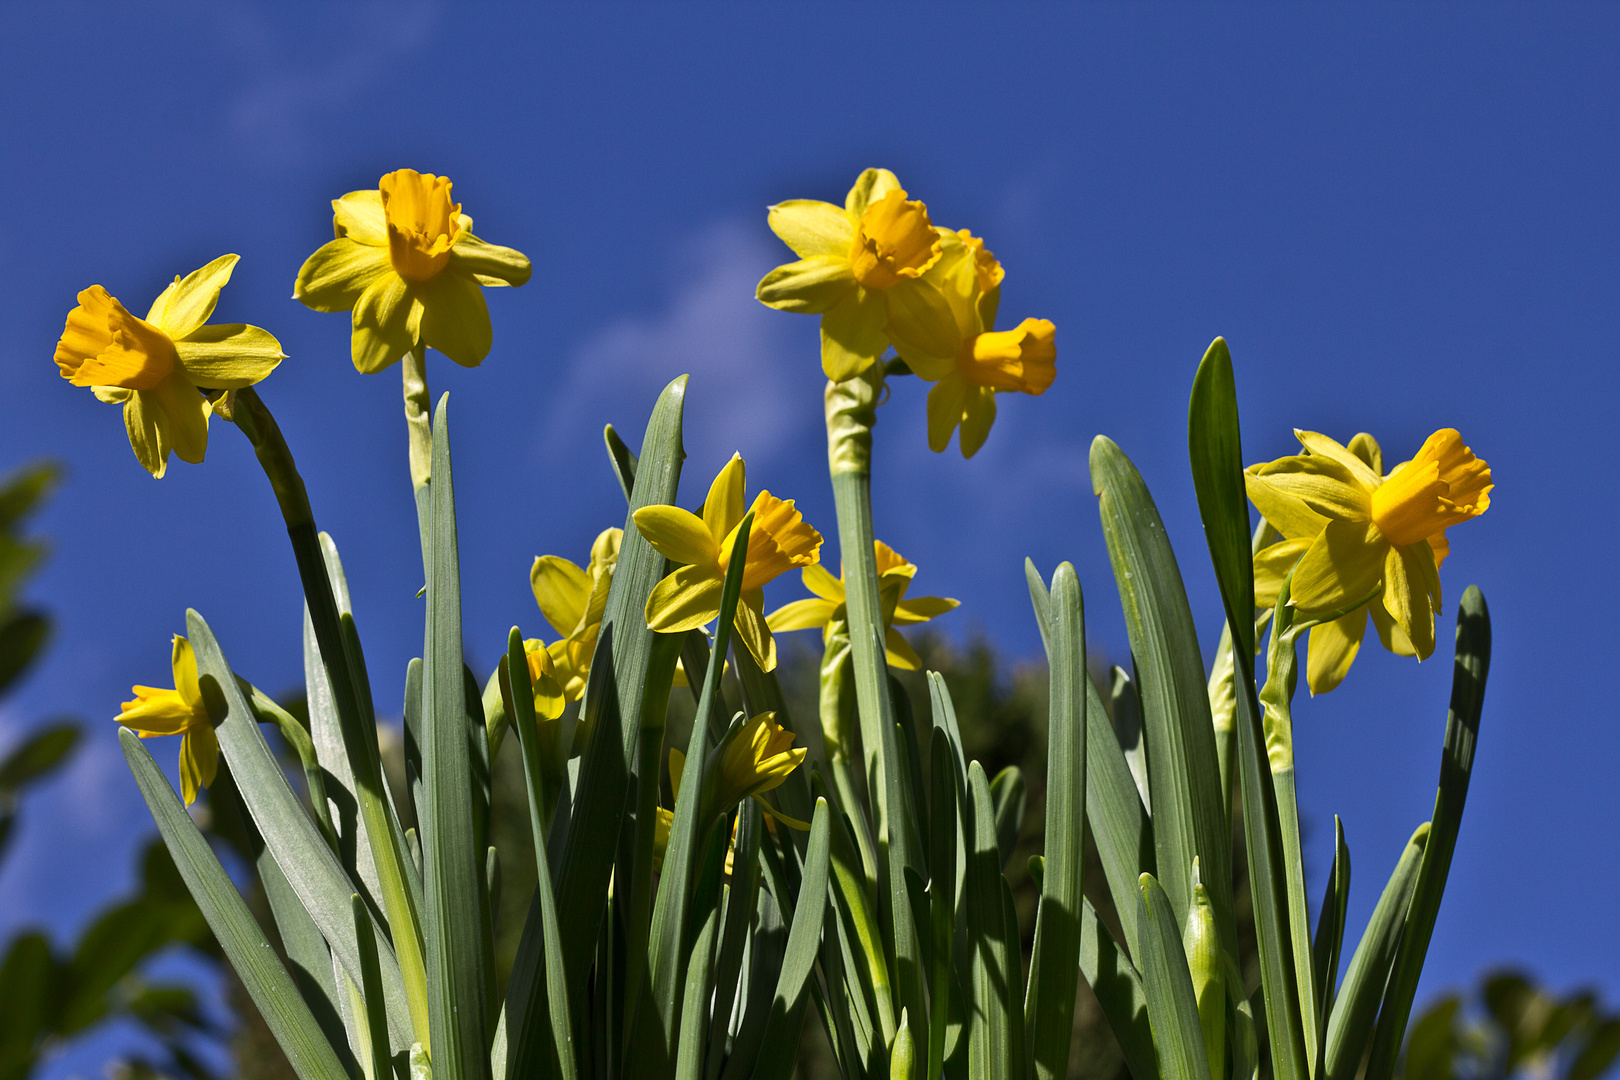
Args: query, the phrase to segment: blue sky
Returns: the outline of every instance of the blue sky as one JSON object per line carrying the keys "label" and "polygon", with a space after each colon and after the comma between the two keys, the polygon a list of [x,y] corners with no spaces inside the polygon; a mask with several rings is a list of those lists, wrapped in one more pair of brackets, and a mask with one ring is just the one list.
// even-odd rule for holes
{"label": "blue sky", "polygon": [[[319,519],[344,551],[380,709],[396,713],[406,661],[420,648],[419,565],[395,370],[365,378],[347,362],[347,322],[289,299],[299,262],[330,235],[328,200],[402,165],[449,175],[480,236],[531,254],[532,283],[491,295],[496,346],[479,371],[431,359],[433,389],[452,392],[469,653],[487,668],[512,623],[539,629],[526,571],[537,553],[584,559],[592,535],[624,513],[599,443],[604,421],[637,434],[659,386],[689,371],[687,503],[734,449],[747,457],[751,485],[796,498],[813,524],[835,533],[822,441],[815,319],[768,311],[751,298],[758,276],[790,256],[765,227],[764,206],[793,196],[839,200],[861,167],[889,166],[942,224],[982,234],[1007,268],[1002,321],[1044,316],[1058,324],[1059,378],[1043,399],[1005,398],[989,443],[972,462],[926,450],[920,386],[897,385],[877,428],[877,532],[921,566],[916,589],[961,598],[951,633],[984,632],[1016,657],[1039,651],[1022,580],[1022,557],[1079,568],[1093,647],[1123,658],[1125,638],[1085,466],[1091,437],[1106,432],[1131,454],[1157,496],[1210,650],[1220,619],[1185,462],[1185,398],[1198,357],[1217,333],[1232,343],[1250,461],[1292,452],[1291,428],[1378,435],[1391,462],[1405,458],[1436,428],[1454,425],[1495,470],[1491,512],[1454,533],[1445,591],[1481,584],[1494,614],[1495,652],[1474,785],[1423,988],[1428,995],[1502,961],[1524,962],[1559,987],[1588,981],[1620,994],[1620,932],[1609,897],[1620,887],[1614,707],[1607,691],[1617,590],[1610,450],[1620,379],[1615,370],[1620,10],[1608,7],[1037,7],[607,7],[545,12],[494,6],[65,6],[0,11],[0,206],[0,324],[1,464],[50,455],[68,463],[70,480],[37,525],[56,549],[33,594],[59,618],[50,657],[0,710],[0,742],[59,712],[92,721],[90,744],[69,773],[36,796],[0,880],[0,935],[33,921],[66,935],[133,879],[132,850],[150,829],[109,720],[131,683],[161,681],[187,605],[206,614],[238,671],[273,691],[300,679],[297,581],[273,502],[241,436],[216,423],[207,461],[152,482],[133,459],[117,411],[59,380],[49,357],[76,291],[97,282],[139,310],[171,278],[230,250],[243,256],[217,318],[265,325],[291,357],[262,388],[301,461]],[[1335,811],[1344,818],[1355,867],[1350,918],[1357,934],[1404,840],[1431,811],[1449,679],[1450,604],[1441,655],[1422,666],[1368,650],[1342,689],[1296,707],[1300,784],[1318,881]],[[59,1059],[54,1075],[97,1070],[82,1052]]]}

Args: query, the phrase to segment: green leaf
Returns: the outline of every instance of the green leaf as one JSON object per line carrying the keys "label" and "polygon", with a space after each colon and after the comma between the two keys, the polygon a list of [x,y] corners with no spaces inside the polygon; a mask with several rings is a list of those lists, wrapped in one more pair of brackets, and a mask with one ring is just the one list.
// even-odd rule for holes
{"label": "green leaf", "polygon": [[[1342,823],[1335,814],[1335,855],[1325,890],[1313,946],[1313,961],[1317,995],[1318,1029],[1325,1033],[1334,1001],[1343,942],[1351,876],[1350,858]],[[1320,1074],[1322,1064],[1319,1060],[1316,1071]],[[1324,1037],[1322,1047],[1325,1054],[1326,1041]]]}
{"label": "green leaf", "polygon": [[[13,939],[0,967],[0,1068],[13,1068],[22,1063],[31,1064],[36,1058],[41,1037],[45,1032],[51,1001],[51,991],[56,971],[56,962],[47,939],[38,932],[24,932]],[[32,1072],[31,1068],[17,1070],[25,1076]]]}
{"label": "green leaf", "polygon": [[[594,951],[628,797],[631,771],[639,761],[640,717],[654,635],[646,626],[645,601],[664,571],[665,560],[634,527],[633,514],[637,508],[675,502],[682,459],[681,422],[687,379],[683,374],[666,386],[656,403],[644,437],[620,552],[607,603],[580,719],[593,733],[579,771],[578,802],[572,808],[556,876],[559,917],[571,996],[582,994]],[[530,951],[515,962],[507,1010],[523,1005],[539,959]],[[509,1059],[514,1076],[526,1063],[521,1051]]]}
{"label": "green leaf", "polygon": [[1230,835],[1227,814],[1222,804],[1218,764],[1201,653],[1180,573],[1155,505],[1137,470],[1115,444],[1101,435],[1091,445],[1091,472],[1136,666],[1147,744],[1157,870],[1178,921],[1184,920],[1191,902],[1191,865],[1196,856],[1207,871],[1207,887],[1227,950],[1235,949],[1235,925],[1230,888]]}
{"label": "green leaf", "polygon": [[[1086,820],[1095,839],[1106,882],[1124,933],[1126,949],[1136,953],[1137,877],[1154,869],[1154,845],[1152,825],[1105,707],[1092,679],[1085,679]],[[1026,559],[1026,576],[1043,639],[1050,649],[1051,632],[1048,625],[1050,602],[1047,590],[1032,562]]]}
{"label": "green leaf", "polygon": [[1480,589],[1470,585],[1459,602],[1452,691],[1441,763],[1439,788],[1432,820],[1433,828],[1391,976],[1379,1017],[1371,1058],[1366,1073],[1367,1080],[1388,1080],[1393,1074],[1440,905],[1460,825],[1471,774],[1489,664],[1491,643],[1489,613]]}
{"label": "green leaf", "polygon": [[1210,344],[1195,376],[1189,408],[1189,452],[1194,483],[1205,534],[1226,606],[1229,623],[1234,627],[1243,656],[1252,658],[1255,652],[1253,567],[1250,520],[1245,485],[1236,391],[1231,357],[1224,338],[1218,337]]}
{"label": "green leaf", "polygon": [[350,1080],[339,1060],[245,903],[162,773],[133,731],[119,730],[121,746],[135,779],[182,876],[228,959],[300,1080]]}
{"label": "green leaf", "polygon": [[754,915],[760,879],[760,846],[765,827],[762,810],[757,800],[745,799],[739,809],[736,844],[714,971],[714,1004],[708,1037],[709,1053],[705,1074],[711,1080],[717,1077],[724,1056],[718,1050],[724,1046],[743,971],[742,966]]}
{"label": "green leaf", "polygon": [[[711,982],[715,945],[721,914],[719,905],[710,905],[696,939],[687,967],[682,1018],[675,1075],[677,1080],[700,1080],[704,1073],[708,1009],[713,987]],[[723,837],[719,850],[723,858],[724,844]]]}
{"label": "green leaf", "polygon": [[1088,899],[1082,904],[1080,970],[1097,999],[1123,1054],[1133,1080],[1159,1080],[1158,1059],[1154,1048],[1145,992],[1140,974],[1120,949]]}
{"label": "green leaf", "polygon": [[1420,826],[1406,845],[1385,887],[1351,959],[1328,1019],[1325,1043],[1325,1076],[1330,1080],[1353,1080],[1361,1064],[1396,954],[1430,834],[1429,822]]}
{"label": "green leaf", "polygon": [[1142,874],[1140,881],[1138,924],[1142,945],[1141,962],[1147,1005],[1162,1075],[1168,1080],[1211,1080],[1195,995],[1182,942],[1179,923],[1162,888],[1151,874]]}
{"label": "green leaf", "polygon": [[0,763],[0,802],[13,797],[20,789],[62,766],[76,747],[82,734],[81,728],[74,724],[61,723],[50,725],[36,732]]}
{"label": "green leaf", "polygon": [[604,438],[613,469],[627,500],[633,502],[633,491],[638,462],[638,458],[618,434],[611,423],[604,427]]}
{"label": "green leaf", "polygon": [[965,899],[971,981],[971,1011],[968,1074],[972,1080],[991,1080],[1018,1075],[1023,1072],[1021,993],[1022,969],[1016,922],[1007,924],[1003,893],[1005,880],[1000,871],[991,793],[982,766],[976,760],[968,766],[968,784],[972,808]]}
{"label": "green leaf", "polygon": [[700,817],[706,781],[708,726],[703,723],[720,691],[720,681],[741,589],[748,539],[753,523],[753,511],[747,512],[739,523],[724,583],[714,642],[686,752],[682,789],[689,797],[677,800],[655,902],[650,932],[648,976],[652,995],[661,1012],[657,1016],[641,1018],[637,1023],[647,1033],[636,1048],[645,1061],[657,1061],[659,1053],[672,1053],[678,1028],[680,1003],[678,992],[684,967],[683,939],[689,918],[690,882],[700,843],[707,831]]}
{"label": "green leaf", "polygon": [[534,1075],[574,1080],[576,1069],[571,1012],[567,989],[566,969],[544,827],[542,763],[533,702],[533,691],[522,634],[516,626],[510,630],[502,690],[522,750],[530,828],[536,868],[536,893],[543,962],[539,973],[544,981],[532,1001],[544,1005],[549,1024],[525,1041],[535,1049],[533,1073],[507,1075]]}
{"label": "green leaf", "polygon": [[824,928],[830,853],[830,808],[826,801],[818,798],[813,818],[802,882],[792,920],[761,1049],[753,1075],[760,1080],[784,1080],[792,1074],[807,998],[807,988]]}
{"label": "green leaf", "polygon": [[62,478],[63,468],[59,463],[43,461],[21,467],[0,481],[0,530],[12,530],[24,518],[36,509],[42,501],[50,496]]}
{"label": "green leaf", "polygon": [[952,945],[957,920],[955,903],[958,878],[958,795],[953,752],[948,734],[940,727],[935,727],[931,738],[931,768],[932,788],[930,801],[929,864],[931,878],[928,889],[932,916],[926,924],[930,929],[931,971],[929,1035],[927,1077],[939,1077],[943,1064],[950,998],[954,991]]}
{"label": "green leaf", "polygon": [[1081,940],[1082,874],[1086,792],[1086,688],[1090,681],[1087,675],[1082,594],[1073,567],[1065,561],[1055,572],[1048,606],[1049,714],[1044,863],[1025,1014],[1033,1072],[1041,1080],[1067,1077]]}
{"label": "green leaf", "polygon": [[323,936],[299,900],[268,848],[263,846],[261,838],[255,866],[279,934],[291,976],[329,1043],[337,1053],[346,1070],[353,1074],[360,1068],[354,1060],[339,1001],[335,974],[344,970],[336,964]]}
{"label": "green leaf", "polygon": [[382,979],[368,907],[357,892],[351,898],[357,941],[359,942],[362,973],[361,989],[364,1003],[362,1047],[370,1048],[368,1080],[390,1080],[392,1074],[387,1036],[387,1021],[383,998]]}
{"label": "green leaf", "polygon": [[[251,818],[297,896],[323,934],[346,971],[358,983],[362,974],[349,897],[356,889],[293,792],[280,765],[265,742],[254,713],[242,693],[209,626],[198,612],[187,610],[187,630],[197,661],[204,697],[215,720],[217,738]],[[377,929],[393,1046],[404,1047],[410,1045],[411,1023],[398,961],[382,927]]]}
{"label": "green leaf", "polygon": [[474,817],[472,731],[467,712],[463,665],[459,565],[448,414],[448,395],[443,395],[434,417],[426,642],[424,659],[422,736],[423,796],[421,837],[424,859],[422,924],[427,962],[432,1064],[436,1080],[484,1080],[490,1069],[485,1048],[487,988],[483,943],[489,913],[482,894],[482,845]]}
{"label": "green leaf", "polygon": [[994,807],[995,835],[1000,856],[1000,868],[1005,869],[1017,845],[1027,805],[1027,785],[1018,766],[1006,766],[991,782],[991,794]]}
{"label": "green leaf", "polygon": [[26,611],[9,619],[0,628],[0,690],[5,689],[23,673],[42,648],[49,634],[49,622],[44,616]]}

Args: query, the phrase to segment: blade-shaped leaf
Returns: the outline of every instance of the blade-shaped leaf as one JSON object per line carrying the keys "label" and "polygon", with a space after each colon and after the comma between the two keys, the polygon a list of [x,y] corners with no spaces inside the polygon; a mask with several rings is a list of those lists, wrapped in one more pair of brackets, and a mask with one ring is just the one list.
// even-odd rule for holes
{"label": "blade-shaped leaf", "polygon": [[830,854],[830,807],[824,799],[818,799],[812,821],[803,877],[791,923],[772,1005],[754,1075],[758,1080],[784,1080],[791,1075],[797,1057],[798,1039],[808,998],[807,988],[823,931],[827,897]]}
{"label": "blade-shaped leaf", "polygon": [[1120,949],[1089,900],[1082,904],[1080,970],[1097,999],[1123,1054],[1133,1080],[1158,1080],[1158,1064],[1141,975]]}
{"label": "blade-shaped leaf", "polygon": [[1019,1009],[1022,969],[1016,922],[1008,926],[1003,894],[1005,880],[1000,871],[1000,856],[996,845],[992,798],[981,764],[975,760],[968,766],[968,786],[972,805],[971,834],[967,839],[967,882],[965,900],[968,935],[971,1007],[968,1071],[971,1080],[990,1080],[1018,1075],[1024,1068],[1021,1033],[1023,1016]]}
{"label": "blade-shaped leaf", "polygon": [[[1335,856],[1326,887],[1313,946],[1313,961],[1316,977],[1318,1019],[1318,1028],[1325,1034],[1333,1005],[1343,942],[1351,876],[1350,858],[1341,820],[1335,815]],[[1324,1054],[1326,1043],[1325,1037],[1322,1044]]]}
{"label": "blade-shaped leaf", "polygon": [[175,863],[224,952],[301,1080],[350,1080],[346,1072],[242,898],[153,759],[132,731],[120,729],[120,741],[126,760]]}
{"label": "blade-shaped leaf", "polygon": [[1194,990],[1182,942],[1180,926],[1164,892],[1152,874],[1141,875],[1138,919],[1143,983],[1161,1074],[1167,1080],[1211,1080]]}

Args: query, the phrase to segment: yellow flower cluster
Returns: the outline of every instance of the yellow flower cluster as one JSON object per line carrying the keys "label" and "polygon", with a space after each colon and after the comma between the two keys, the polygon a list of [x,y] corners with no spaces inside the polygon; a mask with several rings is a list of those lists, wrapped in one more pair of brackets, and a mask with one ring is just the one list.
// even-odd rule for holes
{"label": "yellow flower cluster", "polygon": [[1441,429],[1428,438],[1414,458],[1383,474],[1381,448],[1371,435],[1359,434],[1346,446],[1315,432],[1295,431],[1305,453],[1249,467],[1244,475],[1250,500],[1283,539],[1262,549],[1255,557],[1256,603],[1274,607],[1285,579],[1292,573],[1289,603],[1309,619],[1347,612],[1311,628],[1306,679],[1313,694],[1330,691],[1342,681],[1357,653],[1370,617],[1384,646],[1394,653],[1427,658],[1435,647],[1434,622],[1442,597],[1438,571],[1450,550],[1446,530],[1485,512],[1493,486],[1490,467],[1466,446],[1456,429]]}
{"label": "yellow flower cluster", "polygon": [[869,168],[859,176],[842,207],[814,200],[792,200],[769,208],[769,227],[801,258],[769,272],[757,287],[758,300],[776,309],[821,315],[822,365],[828,379],[840,382],[866,372],[891,344],[913,373],[934,384],[927,402],[929,447],[942,452],[959,426],[962,456],[971,457],[983,445],[996,415],[996,392],[1044,393],[1055,377],[1055,326],[1048,320],[1026,319],[1011,331],[993,330],[1005,271],[979,237],[934,226],[922,201],[910,200],[892,171]]}

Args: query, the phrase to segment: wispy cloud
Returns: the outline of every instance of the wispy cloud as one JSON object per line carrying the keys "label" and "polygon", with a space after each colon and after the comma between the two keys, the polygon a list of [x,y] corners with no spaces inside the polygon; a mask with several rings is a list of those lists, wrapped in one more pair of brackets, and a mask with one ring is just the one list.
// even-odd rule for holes
{"label": "wispy cloud", "polygon": [[769,235],[755,225],[726,220],[692,238],[678,255],[676,282],[666,302],[653,312],[619,317],[593,334],[569,357],[541,437],[540,452],[549,456],[599,438],[603,421],[632,419],[621,415],[625,401],[648,401],[674,375],[685,372],[692,376],[685,412],[685,441],[689,457],[716,464],[736,450],[752,461],[768,459],[813,435],[820,420],[820,369],[814,349],[813,320],[782,315],[758,304],[752,293],[761,275],[781,260]]}
{"label": "wispy cloud", "polygon": [[270,22],[246,9],[232,9],[226,32],[239,41],[244,56],[258,58],[260,69],[227,107],[228,125],[243,153],[257,161],[282,165],[305,162],[313,156],[317,142],[311,126],[325,113],[334,113],[385,76],[392,66],[424,45],[439,16],[437,3],[421,2],[322,8],[319,17],[343,24],[331,29],[330,38],[343,42],[343,47],[314,61],[280,37]]}

